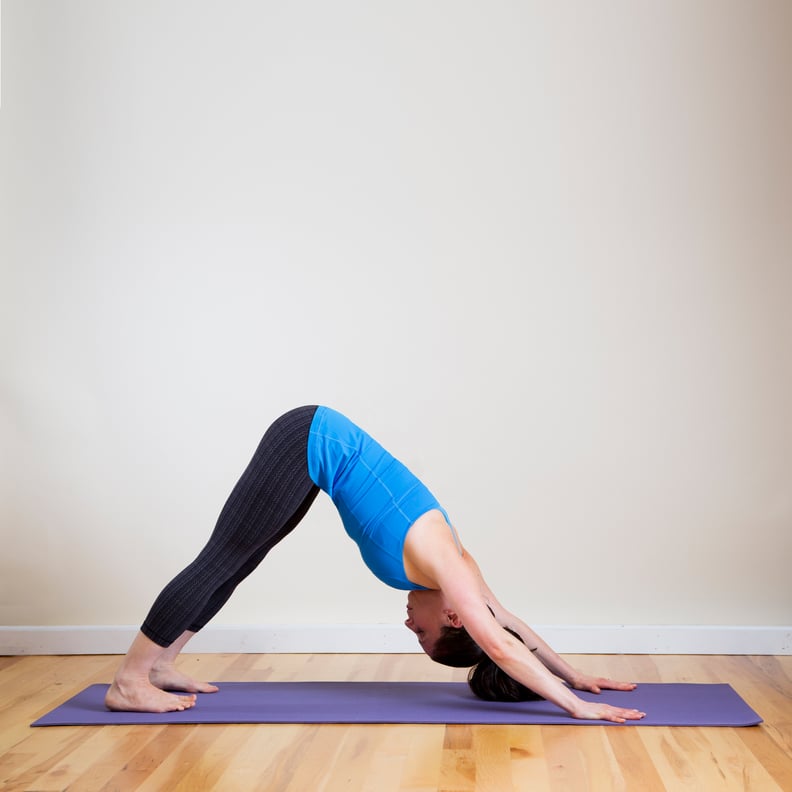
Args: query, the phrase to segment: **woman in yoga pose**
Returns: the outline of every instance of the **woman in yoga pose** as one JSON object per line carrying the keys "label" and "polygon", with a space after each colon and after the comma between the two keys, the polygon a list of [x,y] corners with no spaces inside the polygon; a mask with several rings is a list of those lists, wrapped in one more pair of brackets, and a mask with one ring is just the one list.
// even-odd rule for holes
{"label": "woman in yoga pose", "polygon": [[333,499],[348,533],[357,543],[365,563],[382,582],[408,592],[406,626],[417,635],[420,646],[432,659],[450,666],[473,667],[468,678],[472,689],[481,698],[495,700],[549,699],[575,717],[620,722],[642,718],[645,713],[581,700],[571,689],[598,692],[602,689],[631,690],[636,685],[581,674],[561,658],[525,624],[499,604],[470,554],[462,545],[445,511],[422,483],[368,435],[342,415],[326,407],[309,406],[289,411],[270,427],[224,507],[208,543],[197,557],[161,591],[108,689],[106,704],[112,710],[163,712],[194,707],[197,693],[216,692],[215,686],[188,678],[176,669],[175,660],[189,639],[218,612],[237,586],[303,518],[321,488]]}

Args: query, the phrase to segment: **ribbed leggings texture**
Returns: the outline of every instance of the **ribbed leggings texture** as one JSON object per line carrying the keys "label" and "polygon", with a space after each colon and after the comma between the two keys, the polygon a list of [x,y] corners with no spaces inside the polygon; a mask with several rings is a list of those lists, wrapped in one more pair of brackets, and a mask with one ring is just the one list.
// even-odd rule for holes
{"label": "ribbed leggings texture", "polygon": [[170,646],[185,630],[198,631],[220,610],[240,582],[255,569],[271,549],[290,533],[306,514],[319,490],[308,474],[307,453],[309,430],[317,406],[307,406],[294,409],[277,419],[266,432],[250,462],[225,504],[207,544],[196,558],[164,588],[153,604],[141,628],[146,636],[160,646]]}

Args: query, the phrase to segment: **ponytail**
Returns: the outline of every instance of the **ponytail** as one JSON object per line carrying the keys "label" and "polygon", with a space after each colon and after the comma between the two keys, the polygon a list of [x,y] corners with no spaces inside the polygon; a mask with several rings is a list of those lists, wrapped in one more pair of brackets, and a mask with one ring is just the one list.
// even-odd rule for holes
{"label": "ponytail", "polygon": [[[495,701],[516,702],[542,699],[541,696],[508,675],[483,652],[482,657],[476,665],[470,669],[468,676],[468,684],[474,694],[481,699],[489,701]],[[524,643],[519,635],[509,628],[504,628],[512,635]]]}

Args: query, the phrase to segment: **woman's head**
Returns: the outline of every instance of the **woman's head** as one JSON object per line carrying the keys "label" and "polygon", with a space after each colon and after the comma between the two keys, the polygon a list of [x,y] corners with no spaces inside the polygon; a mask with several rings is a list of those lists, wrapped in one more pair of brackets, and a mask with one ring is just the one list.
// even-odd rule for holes
{"label": "woman's head", "polygon": [[438,590],[416,590],[409,593],[407,603],[407,618],[404,625],[415,633],[423,650],[431,656],[434,648],[446,628],[455,629],[461,627],[461,621],[457,615],[449,606],[442,592]]}
{"label": "woman's head", "polygon": [[[474,641],[462,624],[457,614],[449,608],[441,591],[424,590],[410,592],[407,605],[408,618],[404,624],[415,633],[423,650],[436,662],[453,667],[472,667],[468,676],[469,686],[476,696],[485,700],[496,701],[521,701],[540,698],[537,694],[512,678],[498,667]],[[522,642],[519,634],[507,628],[503,629]]]}

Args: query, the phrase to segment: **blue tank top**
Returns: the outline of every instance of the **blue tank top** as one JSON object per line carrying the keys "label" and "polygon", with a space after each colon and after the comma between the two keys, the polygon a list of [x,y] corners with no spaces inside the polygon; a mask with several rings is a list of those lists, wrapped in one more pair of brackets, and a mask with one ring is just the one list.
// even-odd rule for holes
{"label": "blue tank top", "polygon": [[429,510],[436,509],[441,511],[449,524],[448,516],[431,492],[403,465],[367,434],[344,416],[329,408],[319,406],[313,418],[308,439],[308,471],[313,482],[331,497],[342,519],[346,532],[357,544],[365,564],[382,581],[393,588],[411,590],[424,588],[407,579],[403,562],[403,547],[408,530],[417,519]]}

